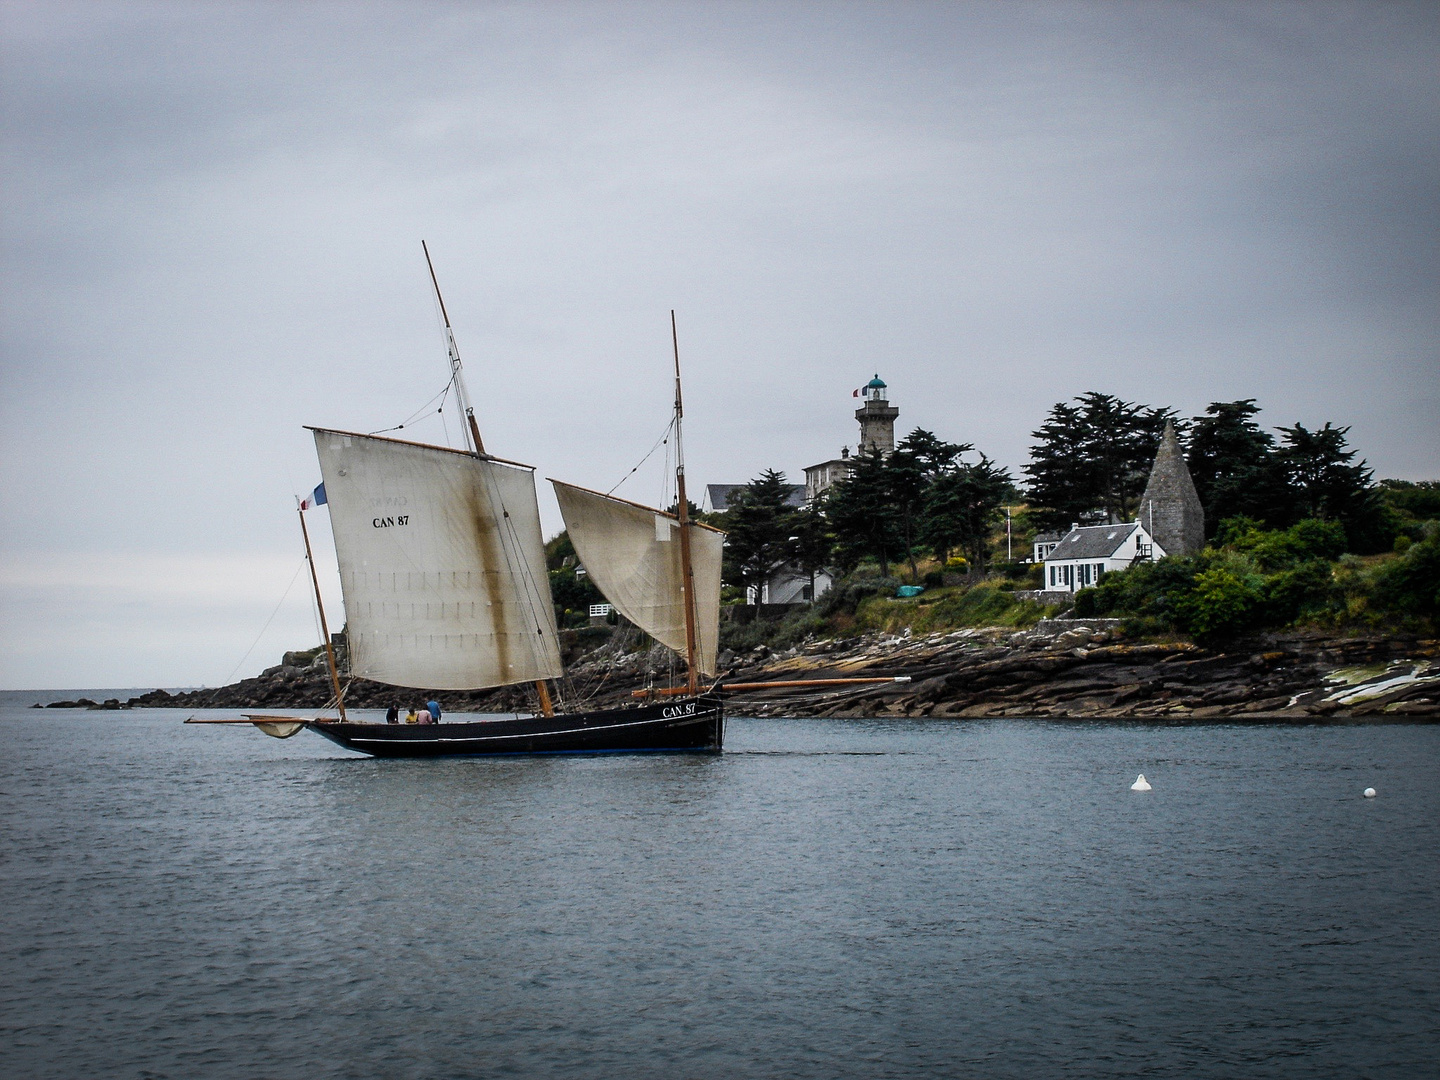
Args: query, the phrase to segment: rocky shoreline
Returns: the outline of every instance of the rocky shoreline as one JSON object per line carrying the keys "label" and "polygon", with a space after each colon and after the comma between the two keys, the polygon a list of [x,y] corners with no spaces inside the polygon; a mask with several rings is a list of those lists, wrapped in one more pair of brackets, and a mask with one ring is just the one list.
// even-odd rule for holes
{"label": "rocky shoreline", "polygon": [[[780,653],[762,646],[740,656],[721,654],[729,682],[895,676],[909,678],[907,683],[739,693],[731,697],[731,714],[756,716],[1113,718],[1176,722],[1224,719],[1272,722],[1362,718],[1440,720],[1440,641],[1402,636],[1342,636],[1313,633],[1270,634],[1212,649],[1188,641],[1128,642],[1117,620],[1049,620],[1028,631],[984,627],[918,637],[865,636],[851,639],[812,641]],[[323,654],[286,653],[285,661],[257,677],[224,687],[176,693],[158,690],[127,700],[56,702],[50,708],[128,709],[145,708],[316,710],[333,696]],[[566,643],[572,659],[558,695],[571,709],[615,707],[634,702],[633,692],[649,686],[671,685],[680,668],[672,652],[659,646],[640,650],[624,633],[608,638],[583,633]],[[529,687],[431,694],[356,679],[349,683],[345,701],[352,709],[406,706],[434,697],[450,712],[529,712],[535,707]]]}

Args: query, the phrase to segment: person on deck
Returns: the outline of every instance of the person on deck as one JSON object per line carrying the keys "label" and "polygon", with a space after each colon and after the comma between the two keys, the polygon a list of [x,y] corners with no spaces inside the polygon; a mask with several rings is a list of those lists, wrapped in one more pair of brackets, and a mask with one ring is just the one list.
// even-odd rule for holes
{"label": "person on deck", "polygon": [[418,709],[418,714],[417,723],[424,725],[432,724],[435,722],[431,714],[427,708]]}
{"label": "person on deck", "polygon": [[385,719],[387,724],[399,724],[399,714],[398,707],[392,703],[387,710]]}
{"label": "person on deck", "polygon": [[432,700],[427,703],[427,708],[434,722],[438,724],[441,720],[441,710],[437,701]]}
{"label": "person on deck", "polygon": [[413,706],[411,706],[405,718],[405,724],[414,724],[418,723],[418,718],[416,710]]}

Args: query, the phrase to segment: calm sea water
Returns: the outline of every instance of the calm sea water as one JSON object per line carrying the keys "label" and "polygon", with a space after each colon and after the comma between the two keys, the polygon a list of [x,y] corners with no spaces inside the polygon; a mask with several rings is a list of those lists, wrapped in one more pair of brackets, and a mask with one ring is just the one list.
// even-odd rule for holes
{"label": "calm sea water", "polygon": [[[731,720],[724,756],[638,756],[379,762],[351,755],[307,732],[281,742],[249,730],[180,726],[181,712],[48,713],[0,707],[0,1075],[8,1077],[421,1077],[1434,1076],[1440,1050],[1440,726],[1189,727],[1031,722]],[[1127,790],[1141,770],[1155,785],[1145,796]]]}

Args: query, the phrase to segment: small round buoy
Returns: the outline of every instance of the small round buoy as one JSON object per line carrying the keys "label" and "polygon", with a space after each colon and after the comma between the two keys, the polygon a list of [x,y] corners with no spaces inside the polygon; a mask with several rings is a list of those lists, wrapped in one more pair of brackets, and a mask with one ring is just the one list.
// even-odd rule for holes
{"label": "small round buoy", "polygon": [[1376,797],[1376,791],[1373,787],[1368,787],[1363,791],[1363,796],[1368,799]]}
{"label": "small round buoy", "polygon": [[1143,773],[1138,775],[1137,780],[1131,786],[1131,791],[1144,792],[1152,790],[1152,785],[1146,779]]}

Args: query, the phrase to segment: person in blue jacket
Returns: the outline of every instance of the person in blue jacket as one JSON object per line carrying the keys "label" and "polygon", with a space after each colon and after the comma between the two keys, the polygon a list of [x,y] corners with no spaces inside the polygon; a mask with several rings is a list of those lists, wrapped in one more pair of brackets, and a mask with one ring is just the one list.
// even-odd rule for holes
{"label": "person in blue jacket", "polygon": [[441,710],[437,701],[433,700],[427,702],[427,708],[430,713],[434,723],[439,723],[441,719]]}

